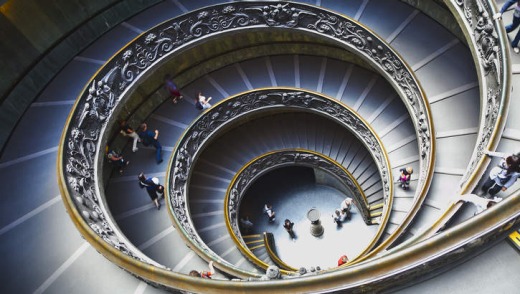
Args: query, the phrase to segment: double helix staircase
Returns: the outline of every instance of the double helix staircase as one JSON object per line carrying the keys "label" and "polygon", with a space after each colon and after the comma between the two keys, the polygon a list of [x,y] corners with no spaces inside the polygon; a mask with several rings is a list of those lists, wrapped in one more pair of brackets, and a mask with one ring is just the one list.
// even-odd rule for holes
{"label": "double helix staircase", "polygon": [[[416,172],[412,177],[412,188],[406,192],[396,187],[389,221],[378,243],[385,245],[380,254],[390,245],[398,252],[401,242],[411,241],[424,230],[434,225],[457,199],[460,185],[476,144],[480,120],[480,100],[479,83],[472,55],[464,41],[420,10],[397,0],[389,1],[360,0],[344,1],[301,1],[349,16],[375,32],[397,52],[414,72],[428,101],[433,119],[435,142],[435,163],[432,181],[425,199],[413,220],[392,242],[384,243],[396,232],[413,208],[420,155],[416,134],[407,109],[394,89],[382,76],[359,63],[309,52],[269,54],[240,60],[203,75],[182,87],[184,99],[173,105],[162,88],[154,94],[166,100],[157,108],[150,111],[146,121],[151,129],[159,129],[164,159],[169,158],[183,132],[202,114],[193,105],[193,99],[199,91],[212,98],[212,105],[246,91],[269,87],[293,88],[322,93],[357,112],[374,130],[387,152],[394,181],[400,168],[412,166]],[[139,34],[163,21],[215,3],[211,1],[174,0],[160,2],[118,25],[73,59],[54,78],[27,109],[12,132],[0,156],[0,173],[7,180],[0,183],[3,204],[0,208],[0,248],[4,262],[9,268],[2,276],[2,288],[6,293],[119,292],[151,293],[160,291],[136,279],[107,260],[78,235],[61,203],[56,174],[57,151],[63,126],[76,98],[101,65]],[[223,215],[225,193],[232,178],[249,161],[269,151],[290,148],[301,148],[317,152],[332,158],[352,173],[363,189],[371,206],[374,224],[380,218],[383,196],[380,176],[368,153],[350,133],[325,118],[305,113],[289,112],[252,120],[231,130],[210,144],[196,161],[190,184],[189,208],[194,226],[205,243],[222,258],[254,276],[263,275],[263,270],[243,256],[230,238]],[[140,150],[132,154],[128,143],[122,153],[131,162],[122,175],[111,173],[105,187],[107,206],[116,225],[139,251],[155,262],[177,273],[187,274],[191,269],[206,270],[207,261],[186,245],[177,228],[173,227],[165,206],[157,212],[145,191],[138,188],[137,175],[142,171],[165,182],[168,160],[157,166],[153,148],[139,146]],[[500,260],[518,260],[517,253],[502,242],[499,252],[491,250],[483,254],[488,261],[479,261],[485,266],[506,272],[515,268],[514,262],[503,265]],[[520,118],[511,112],[496,150],[518,150],[520,138]],[[473,207],[466,205],[458,212],[456,220],[446,225],[447,229],[473,216]],[[472,267],[449,271],[472,282]],[[439,280],[417,286],[431,290],[443,283],[442,276]],[[263,247],[252,249],[267,263],[271,263]],[[519,194],[517,185],[505,192],[504,196]],[[518,109],[519,99],[512,99],[508,109]],[[228,273],[218,271],[215,279],[229,279]],[[515,287],[506,280],[500,284],[505,290]],[[463,283],[459,291],[468,290],[472,283]],[[482,286],[484,279],[479,278],[474,287]],[[512,56],[513,69],[520,59]],[[519,83],[518,78],[513,71],[513,84]],[[506,13],[504,23],[512,18]]]}

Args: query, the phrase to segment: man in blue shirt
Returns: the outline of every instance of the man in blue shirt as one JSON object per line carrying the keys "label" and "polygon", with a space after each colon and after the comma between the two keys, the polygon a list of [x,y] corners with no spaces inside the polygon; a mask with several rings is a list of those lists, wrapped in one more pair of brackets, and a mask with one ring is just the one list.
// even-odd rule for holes
{"label": "man in blue shirt", "polygon": [[162,155],[162,147],[158,140],[159,131],[157,129],[153,132],[147,129],[147,125],[148,124],[144,123],[140,125],[140,131],[138,134],[141,139],[143,145],[146,146],[153,145],[156,149],[156,159],[158,165],[162,162],[163,162]]}
{"label": "man in blue shirt", "polygon": [[[501,18],[503,13],[510,7],[514,4],[516,3],[516,6],[513,15],[513,19],[511,24],[506,26],[505,28],[507,33],[509,33],[516,29],[520,24],[520,0],[509,0],[505,2],[505,3],[502,7],[499,13],[495,14],[494,17],[496,19]],[[516,54],[520,53],[520,48],[519,50],[518,46],[520,39],[520,29],[516,34],[516,35],[511,44],[513,48],[513,50]]]}

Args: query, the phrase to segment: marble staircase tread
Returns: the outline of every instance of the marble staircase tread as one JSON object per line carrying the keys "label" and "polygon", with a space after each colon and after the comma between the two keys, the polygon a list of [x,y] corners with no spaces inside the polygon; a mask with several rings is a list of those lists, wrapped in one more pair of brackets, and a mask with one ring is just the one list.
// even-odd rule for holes
{"label": "marble staircase tread", "polygon": [[172,18],[176,17],[182,14],[182,10],[171,1],[163,1],[154,6],[151,7],[126,21],[130,25],[140,30],[145,31],[157,25],[162,22],[167,21]]}
{"label": "marble staircase tread", "polygon": [[79,54],[79,57],[87,58],[92,60],[105,62],[107,61],[122,48],[140,34],[131,29],[120,24],[109,31],[96,40],[93,44],[88,47]]}
{"label": "marble staircase tread", "polygon": [[56,151],[61,135],[63,127],[63,123],[66,119],[72,106],[67,103],[62,105],[54,105],[42,107],[30,107],[18,123],[8,145],[4,149],[0,160],[0,164],[13,161],[16,162],[25,157],[40,153],[43,151],[51,149]]}

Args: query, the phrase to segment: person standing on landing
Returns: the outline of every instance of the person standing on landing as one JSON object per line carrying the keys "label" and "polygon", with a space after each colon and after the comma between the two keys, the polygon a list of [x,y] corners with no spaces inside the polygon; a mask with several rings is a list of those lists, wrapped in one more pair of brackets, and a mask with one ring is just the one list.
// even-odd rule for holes
{"label": "person standing on landing", "polygon": [[348,209],[345,211],[337,208],[332,216],[334,223],[336,223],[337,227],[342,227],[342,223],[346,220],[348,215],[346,211],[351,211]]}
{"label": "person standing on landing", "polygon": [[342,220],[342,221],[351,219],[351,211],[354,201],[352,198],[348,197],[346,197],[341,203],[340,207],[340,211],[341,211],[340,217]]}
{"label": "person standing on landing", "polygon": [[294,223],[289,220],[290,219],[285,219],[284,225],[283,225],[286,230],[289,234],[292,240],[294,241],[295,237],[296,237],[294,231],[293,232]]}
{"label": "person standing on landing", "polygon": [[273,209],[271,204],[265,204],[263,210],[264,212],[268,217],[269,222],[274,222],[275,220],[275,216],[276,214],[274,210]]}
{"label": "person standing on landing", "polygon": [[[520,0],[509,0],[504,3],[504,4],[501,9],[500,12],[494,15],[494,19],[499,19],[501,18],[503,13],[510,7],[514,4],[516,3],[516,6],[513,14],[513,18],[512,23],[506,26],[505,28],[507,33],[509,33],[513,31],[519,27],[520,25]],[[520,52],[520,48],[518,48],[518,46],[520,39],[520,29],[516,34],[511,44],[513,48],[514,53],[519,54]]]}

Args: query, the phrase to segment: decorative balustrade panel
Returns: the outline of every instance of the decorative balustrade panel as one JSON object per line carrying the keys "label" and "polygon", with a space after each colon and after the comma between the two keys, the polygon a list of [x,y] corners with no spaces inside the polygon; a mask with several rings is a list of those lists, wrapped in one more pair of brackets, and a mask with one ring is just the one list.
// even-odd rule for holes
{"label": "decorative balustrade panel", "polygon": [[461,26],[465,32],[474,56],[478,62],[476,65],[479,72],[481,91],[481,122],[476,146],[467,169],[460,183],[461,187],[468,185],[474,186],[478,183],[478,178],[471,183],[467,183],[475,173],[483,160],[485,150],[495,148],[498,142],[496,141],[503,129],[509,101],[510,85],[510,63],[505,59],[509,43],[508,38],[501,27],[502,23],[492,17],[495,13],[493,1],[481,0],[468,1],[458,0],[446,1],[446,3],[454,13],[459,15]]}

